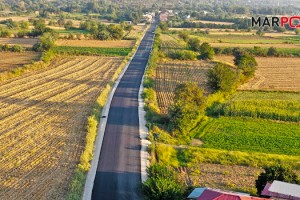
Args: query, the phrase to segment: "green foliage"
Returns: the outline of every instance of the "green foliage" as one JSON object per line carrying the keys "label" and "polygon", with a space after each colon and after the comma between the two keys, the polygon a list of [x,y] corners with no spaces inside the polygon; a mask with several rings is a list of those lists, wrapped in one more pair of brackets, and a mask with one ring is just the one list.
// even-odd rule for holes
{"label": "green foliage", "polygon": [[54,52],[60,54],[79,55],[97,55],[116,56],[126,56],[131,52],[132,48],[104,48],[86,47],[80,47],[62,46],[55,46],[53,49]]}
{"label": "green foliage", "polygon": [[292,168],[280,165],[278,166],[274,166],[266,167],[264,168],[265,172],[263,172],[259,175],[257,180],[256,181],[257,194],[260,195],[263,190],[265,186],[268,182],[271,183],[275,180],[291,183],[298,184],[300,183],[300,180],[297,174],[290,169]]}
{"label": "green foliage", "polygon": [[76,169],[72,180],[71,183],[68,194],[66,198],[68,200],[80,200],[82,199],[82,195],[84,187],[86,177],[86,173],[83,171],[79,169]]}
{"label": "green foliage", "polygon": [[151,200],[179,200],[183,199],[184,191],[184,186],[182,182],[180,181],[178,176],[175,170],[169,167],[168,167],[161,165],[155,164],[146,170],[149,176],[149,177],[146,182],[144,182],[142,186],[142,190],[144,194],[146,199]]}
{"label": "green foliage", "polygon": [[69,20],[70,21],[68,21],[64,24],[64,28],[67,30],[69,30],[73,28],[73,22]]}
{"label": "green foliage", "polygon": [[124,34],[124,29],[122,25],[117,25],[113,24],[106,26],[108,25],[98,24],[92,24],[93,27],[91,29],[92,34],[95,39],[102,40],[109,40],[113,39],[114,40],[118,40],[122,39],[122,38]]}
{"label": "green foliage", "polygon": [[214,115],[219,116],[219,115],[232,116],[245,116],[255,118],[262,118],[275,120],[295,122],[300,122],[300,93],[268,92],[253,92],[242,91],[244,92],[239,92],[232,96],[228,101],[221,105],[217,108],[214,108]]}
{"label": "green foliage", "polygon": [[159,144],[157,145],[156,146],[156,154],[158,159],[158,163],[162,164],[166,166],[179,167],[179,163],[177,159],[177,150],[172,147],[167,145]]}
{"label": "green foliage", "polygon": [[182,163],[183,165],[192,166],[197,166],[201,163],[209,163],[225,165],[236,165],[258,167],[264,167],[272,165],[277,165],[283,163],[292,167],[299,170],[300,169],[299,156],[282,155],[257,152],[243,152],[236,150],[225,150],[206,148],[192,147],[188,147],[190,148],[180,150],[185,152],[183,153],[187,159],[182,159],[179,161],[187,163]]}
{"label": "green foliage", "polygon": [[215,91],[221,90],[219,91],[229,92],[233,90],[237,85],[237,75],[234,71],[224,64],[220,63],[217,63],[213,69],[209,69],[207,76],[208,76],[208,84],[211,89]]}
{"label": "green foliage", "polygon": [[179,32],[178,36],[186,42],[189,40],[189,33],[185,31],[180,31],[182,32]]}
{"label": "green foliage", "polygon": [[221,117],[214,120],[206,126],[201,137],[207,148],[212,148],[230,150],[237,150],[247,152],[256,152],[291,155],[300,155],[300,151],[299,147],[300,143],[300,128],[299,124],[293,123],[280,123],[268,120],[245,118],[237,118]]}
{"label": "green foliage", "polygon": [[207,43],[203,43],[200,47],[200,59],[211,60],[212,60],[214,55],[215,55],[214,49]]}
{"label": "green foliage", "polygon": [[206,99],[203,94],[203,90],[195,83],[182,83],[184,84],[179,84],[176,88],[174,93],[175,95],[174,99],[174,103],[170,106],[169,113],[170,122],[169,125],[169,129],[176,135],[180,134],[181,135],[185,135],[199,122],[201,118],[204,114],[205,104]]}
{"label": "green foliage", "polygon": [[39,20],[35,20],[33,23],[34,27],[31,33],[31,36],[35,36],[34,37],[42,35],[47,32],[52,32],[52,30],[51,29],[46,27],[45,20],[41,19],[37,19]]}
{"label": "green foliage", "polygon": [[0,27],[0,37],[10,37],[11,33],[9,30],[3,29]]}
{"label": "green foliage", "polygon": [[238,50],[234,51],[234,57],[235,55],[234,61],[235,65],[241,70],[243,74],[246,78],[250,78],[253,77],[256,69],[257,63],[254,57],[250,55],[246,52],[240,49],[236,49]]}
{"label": "green foliage", "polygon": [[19,45],[14,45],[11,47],[11,51],[14,52],[22,52],[23,51],[23,47]]}
{"label": "green foliage", "polygon": [[163,31],[167,31],[168,29],[168,24],[166,22],[162,22],[159,24],[159,28]]}
{"label": "green foliage", "polygon": [[268,50],[267,55],[270,56],[278,56],[278,50],[274,47],[270,47]]}
{"label": "green foliage", "polygon": [[187,44],[188,48],[193,51],[197,51],[196,52],[200,51],[201,47],[200,40],[197,38],[190,38],[189,40],[188,38]]}
{"label": "green foliage", "polygon": [[54,34],[47,32],[45,32],[40,39],[40,41],[36,44],[35,44],[33,48],[35,51],[39,51],[44,52],[42,51],[47,51],[53,47],[54,47],[56,38],[57,36]]}
{"label": "green foliage", "polygon": [[295,31],[296,35],[300,35],[300,29],[298,28],[296,28]]}
{"label": "green foliage", "polygon": [[173,59],[184,60],[196,60],[197,56],[196,56],[195,52],[188,50],[179,50],[177,51],[171,52],[169,53],[169,57]]}

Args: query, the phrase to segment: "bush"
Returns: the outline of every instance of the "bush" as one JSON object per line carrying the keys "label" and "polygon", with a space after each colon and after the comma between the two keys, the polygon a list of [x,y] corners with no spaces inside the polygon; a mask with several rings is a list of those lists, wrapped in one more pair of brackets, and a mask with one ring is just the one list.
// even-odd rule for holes
{"label": "bush", "polygon": [[14,45],[11,47],[11,51],[14,52],[22,52],[23,51],[23,47],[19,45]]}
{"label": "bush", "polygon": [[275,180],[282,181],[290,183],[299,184],[300,182],[300,180],[297,174],[294,172],[288,167],[283,166],[279,165],[281,166],[274,166],[266,167],[264,168],[265,172],[263,172],[259,175],[257,180],[256,181],[257,194],[260,195],[264,188],[267,183],[268,182],[272,182]]}
{"label": "bush", "polygon": [[237,66],[239,70],[241,70],[243,75],[247,78],[249,78],[253,77],[256,69],[257,63],[254,57],[250,55],[249,54],[246,50],[236,49],[232,52],[234,52],[234,57],[235,55],[234,62],[236,66]]}
{"label": "bush", "polygon": [[278,56],[279,55],[278,50],[274,47],[270,47],[268,50],[267,55],[270,56]]}
{"label": "bush", "polygon": [[200,47],[200,54],[199,58],[202,59],[208,60],[212,60],[214,55],[215,55],[214,49],[207,43],[203,43]]}
{"label": "bush", "polygon": [[195,52],[187,50],[180,50],[182,51],[177,51],[169,53],[169,57],[173,59],[184,60],[196,60],[196,56],[197,57],[195,53]]}
{"label": "bush", "polygon": [[175,170],[171,168],[164,166],[156,164],[148,168],[147,171],[149,178],[144,182],[142,186],[142,190],[145,195],[146,199],[151,200],[180,200],[184,198],[184,184],[179,179],[179,177]]}
{"label": "bush", "polygon": [[201,47],[200,42],[201,41],[197,38],[190,38],[187,43],[189,49],[193,51],[199,51]]}
{"label": "bush", "polygon": [[212,90],[216,91],[221,90],[219,91],[229,92],[233,90],[237,86],[237,82],[238,78],[237,74],[227,66],[225,64],[219,63],[214,67],[215,68],[209,70],[207,76],[208,74],[208,85]]}

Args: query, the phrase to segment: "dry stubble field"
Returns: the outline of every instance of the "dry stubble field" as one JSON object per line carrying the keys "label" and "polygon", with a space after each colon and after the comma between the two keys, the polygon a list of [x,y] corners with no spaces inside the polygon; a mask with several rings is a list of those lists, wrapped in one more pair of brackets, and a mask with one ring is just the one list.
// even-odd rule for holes
{"label": "dry stubble field", "polygon": [[32,48],[34,44],[36,44],[38,41],[38,39],[32,38],[0,38],[0,44],[16,45],[20,45],[27,48]]}
{"label": "dry stubble field", "polygon": [[[300,58],[270,57],[256,57],[256,62],[257,60],[258,66],[254,78],[245,84],[238,89],[247,90],[265,90],[274,91],[272,90],[279,91],[293,91],[300,92]],[[233,63],[233,56],[225,56],[216,56],[215,59],[224,62]]]}
{"label": "dry stubble field", "polygon": [[19,199],[64,199],[69,183],[82,151],[85,143],[86,127],[87,118],[90,114],[93,105],[96,99],[111,79],[112,76],[120,65],[123,59],[122,57],[82,57],[66,57],[55,61],[48,69],[32,72],[17,78],[0,83],[0,199],[14,200]]}
{"label": "dry stubble field", "polygon": [[133,40],[109,40],[105,41],[95,40],[59,40],[55,43],[59,46],[66,46],[85,47],[94,47],[113,48],[129,48],[134,46],[135,45],[135,41]]}
{"label": "dry stubble field", "polygon": [[181,83],[188,82],[194,82],[198,83],[201,87],[206,89],[208,91],[206,84],[207,80],[206,74],[209,69],[213,67],[213,65],[205,61],[168,61],[159,63],[157,69],[156,67],[155,88],[159,107],[162,113],[166,114],[174,96],[174,91],[177,85]]}
{"label": "dry stubble field", "polygon": [[40,55],[40,53],[34,52],[23,52],[19,53],[9,52],[0,52],[0,73],[10,71],[18,67],[20,67],[24,65],[32,63],[33,61],[37,61],[39,59]]}

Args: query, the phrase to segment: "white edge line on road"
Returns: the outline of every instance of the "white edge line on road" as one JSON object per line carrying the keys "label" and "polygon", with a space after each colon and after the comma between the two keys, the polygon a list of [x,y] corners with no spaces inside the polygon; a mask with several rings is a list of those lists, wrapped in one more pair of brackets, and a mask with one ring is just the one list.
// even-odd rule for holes
{"label": "white edge line on road", "polygon": [[[100,122],[98,126],[97,135],[95,143],[93,161],[92,159],[91,165],[91,169],[88,171],[84,188],[83,196],[82,199],[85,200],[91,200],[93,187],[99,160],[101,152],[101,149],[104,137],[105,129],[112,99],[120,81],[128,68],[138,49],[140,45],[140,43],[135,52],[126,65],[119,76],[116,80],[113,87],[110,92],[105,104],[103,107],[102,111],[101,116],[106,116],[106,118],[101,118]],[[140,42],[143,40],[149,28],[147,28],[147,30],[142,37]]]}

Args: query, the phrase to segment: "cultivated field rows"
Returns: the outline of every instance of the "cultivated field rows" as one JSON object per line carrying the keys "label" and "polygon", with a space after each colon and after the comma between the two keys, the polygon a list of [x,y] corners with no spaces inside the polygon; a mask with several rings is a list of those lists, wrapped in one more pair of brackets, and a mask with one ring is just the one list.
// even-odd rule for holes
{"label": "cultivated field rows", "polygon": [[211,64],[204,61],[189,61],[181,62],[167,61],[159,64],[156,70],[155,87],[157,94],[157,98],[158,102],[161,112],[165,114],[173,100],[174,94],[175,89],[178,84],[186,82],[194,82],[198,83],[201,88],[207,89],[206,82],[207,84],[206,72],[207,74],[208,69],[212,68]]}
{"label": "cultivated field rows", "polygon": [[[300,92],[300,58],[271,57],[255,57],[256,61],[257,61],[258,65],[254,78],[245,84],[240,87],[240,89],[245,90],[265,90],[288,91],[293,91]],[[227,62],[233,64],[233,56],[216,56],[216,60]]]}
{"label": "cultivated field rows", "polygon": [[122,61],[122,57],[85,57],[68,57],[57,61],[48,69],[27,74],[21,77],[9,80],[0,84],[0,187],[0,198],[11,199],[42,199],[46,198],[51,199],[59,199],[64,197],[72,174],[76,166],[84,146],[84,140],[86,132],[85,128],[87,119],[95,100],[102,90],[110,80],[115,71],[120,65]]}

